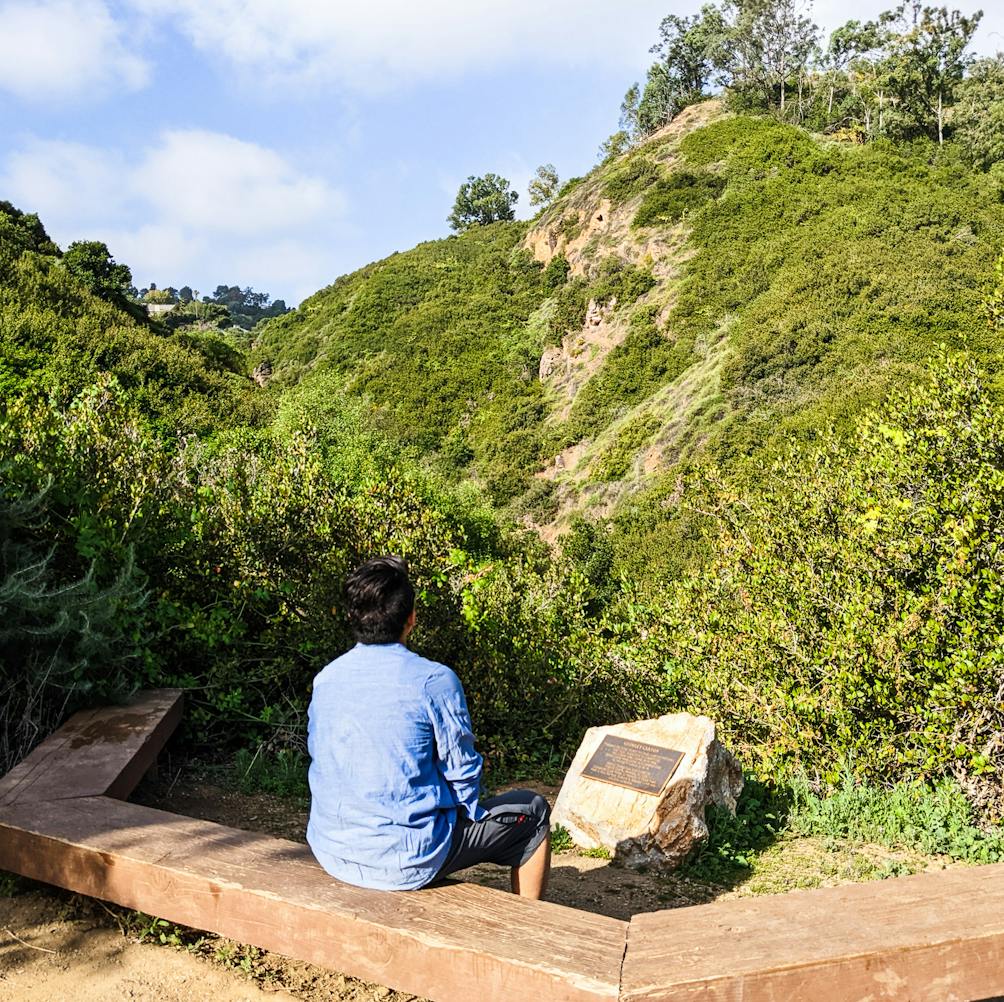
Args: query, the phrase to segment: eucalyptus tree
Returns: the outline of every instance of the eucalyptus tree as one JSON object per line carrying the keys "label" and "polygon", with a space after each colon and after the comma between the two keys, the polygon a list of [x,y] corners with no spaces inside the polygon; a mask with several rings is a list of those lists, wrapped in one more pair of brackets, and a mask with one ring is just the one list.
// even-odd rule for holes
{"label": "eucalyptus tree", "polygon": [[991,58],[979,59],[972,63],[966,76],[956,89],[956,100],[952,116],[953,136],[969,161],[985,169],[1004,160],[1004,54],[999,53]]}
{"label": "eucalyptus tree", "polygon": [[649,49],[657,58],[649,68],[638,111],[638,121],[643,133],[652,132],[668,122],[686,106],[700,100],[705,96],[715,71],[716,57],[722,45],[725,32],[725,24],[721,9],[711,4],[705,4],[699,13],[689,17],[668,14],[659,25],[659,41]]}
{"label": "eucalyptus tree", "polygon": [[794,78],[800,85],[818,48],[818,29],[809,16],[810,4],[804,0],[726,0],[721,9],[725,28],[715,50],[716,60],[725,83],[734,99],[743,107],[765,110],[776,109],[781,116],[786,116],[789,84]]}
{"label": "eucalyptus tree", "polygon": [[559,177],[553,164],[547,163],[538,167],[533,178],[528,185],[528,192],[530,206],[546,206],[553,200],[559,190]]}
{"label": "eucalyptus tree", "polygon": [[945,108],[952,103],[971,58],[967,54],[968,45],[982,18],[982,10],[968,16],[944,7],[922,6],[919,0],[908,0],[879,17],[878,24],[888,31],[885,62],[890,90],[895,100],[900,130],[906,135],[923,134],[944,142]]}

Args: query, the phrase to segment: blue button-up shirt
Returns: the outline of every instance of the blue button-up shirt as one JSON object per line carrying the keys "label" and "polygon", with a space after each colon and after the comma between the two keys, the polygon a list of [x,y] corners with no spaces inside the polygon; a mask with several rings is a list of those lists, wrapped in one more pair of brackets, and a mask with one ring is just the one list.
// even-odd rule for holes
{"label": "blue button-up shirt", "polygon": [[478,805],[482,760],[475,747],[465,695],[458,677],[446,666],[421,658],[401,644],[358,645],[325,667],[315,678],[308,717],[309,782],[312,800],[306,838],[317,860],[332,876],[354,885],[384,889],[420,888],[435,877],[448,855],[458,810],[477,821],[486,814]]}

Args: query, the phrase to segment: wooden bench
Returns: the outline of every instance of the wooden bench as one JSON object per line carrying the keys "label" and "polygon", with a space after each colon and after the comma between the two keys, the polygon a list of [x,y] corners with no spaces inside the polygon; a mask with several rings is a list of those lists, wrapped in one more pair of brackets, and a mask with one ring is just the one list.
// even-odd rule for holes
{"label": "wooden bench", "polygon": [[123,802],[161,749],[182,714],[179,692],[145,692],[129,706],[79,713],[0,781],[0,868],[437,1000],[509,1000],[519,996],[550,1000],[621,999],[632,1002],[796,1002],[800,1000],[987,1000],[1004,998],[1004,866],[964,868],[879,882],[715,903],[634,916],[630,924],[549,903],[531,902],[478,885],[455,883],[408,893],[369,892],[331,880],[316,864],[304,845]]}
{"label": "wooden bench", "polygon": [[396,893],[368,891],[337,882],[321,871],[305,845],[122,802],[149,767],[181,716],[180,692],[147,692],[129,706],[79,713],[0,782],[0,868],[384,984],[438,1000],[508,1000],[524,997],[575,1002],[617,998],[627,923],[549,903],[537,903],[473,884],[453,883],[416,892]]}

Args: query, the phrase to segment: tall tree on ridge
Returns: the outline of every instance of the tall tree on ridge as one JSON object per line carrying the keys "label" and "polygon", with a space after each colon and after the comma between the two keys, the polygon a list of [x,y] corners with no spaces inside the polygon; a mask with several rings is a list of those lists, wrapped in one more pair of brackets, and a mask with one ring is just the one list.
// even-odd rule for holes
{"label": "tall tree on ridge", "polygon": [[890,31],[886,60],[890,85],[909,132],[914,131],[929,135],[940,143],[944,142],[944,110],[954,99],[954,95],[970,59],[966,54],[967,47],[982,18],[982,10],[968,17],[945,7],[925,7],[917,0],[907,0],[894,9],[881,15],[878,22]]}
{"label": "tall tree on ridge", "polygon": [[552,201],[557,193],[559,186],[559,177],[553,164],[547,163],[538,167],[533,178],[528,185],[528,192],[530,206],[547,205]]}
{"label": "tall tree on ridge", "polygon": [[726,0],[722,8],[727,30],[716,52],[716,61],[724,73],[723,81],[744,106],[766,110],[776,108],[783,116],[786,112],[788,83],[793,78],[800,81],[817,46],[818,29],[808,16],[809,5],[801,0]]}
{"label": "tall tree on ridge", "polygon": [[995,163],[1004,161],[1004,54],[998,53],[995,57],[976,60],[969,68],[969,72],[957,88],[952,120],[953,136],[970,161],[986,169]]}
{"label": "tall tree on ridge", "polygon": [[502,220],[512,220],[515,216],[514,206],[518,200],[518,193],[511,190],[509,180],[491,172],[481,177],[471,176],[459,188],[453,208],[447,220],[454,231],[464,231],[475,225],[483,225]]}
{"label": "tall tree on ridge", "polygon": [[696,16],[686,17],[667,15],[660,24],[660,41],[649,50],[659,58],[649,68],[638,111],[639,125],[643,133],[650,133],[670,121],[685,107],[701,99],[704,95],[714,70],[715,53],[719,50],[725,30],[721,9],[707,3]]}

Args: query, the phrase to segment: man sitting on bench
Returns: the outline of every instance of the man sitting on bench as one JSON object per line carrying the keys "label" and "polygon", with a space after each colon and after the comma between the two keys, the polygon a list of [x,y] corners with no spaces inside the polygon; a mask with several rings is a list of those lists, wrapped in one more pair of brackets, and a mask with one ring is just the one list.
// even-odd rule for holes
{"label": "man sitting on bench", "polygon": [[544,798],[528,790],[517,790],[479,802],[482,760],[476,749],[463,687],[452,669],[413,654],[405,645],[416,621],[415,594],[403,559],[382,556],[365,563],[350,575],[346,584],[347,615],[358,643],[323,669],[314,680],[308,726],[309,778],[312,800],[306,840],[325,871],[347,883],[377,889],[417,889],[476,863],[490,862],[511,867],[512,892],[538,900],[544,893],[550,866],[549,809]]}

